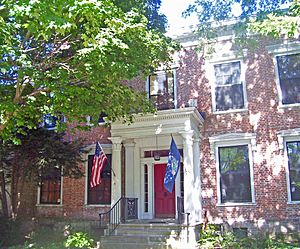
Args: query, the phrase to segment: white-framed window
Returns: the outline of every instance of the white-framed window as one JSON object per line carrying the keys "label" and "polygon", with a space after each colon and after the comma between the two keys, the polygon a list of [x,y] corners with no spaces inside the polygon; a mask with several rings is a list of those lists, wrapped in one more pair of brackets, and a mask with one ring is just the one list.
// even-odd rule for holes
{"label": "white-framed window", "polygon": [[154,106],[159,110],[173,109],[177,107],[176,92],[176,70],[174,69],[175,70],[162,71],[158,71],[154,73],[149,76],[146,82],[146,91],[147,89],[149,99],[153,102]]}
{"label": "white-framed window", "polygon": [[283,105],[300,104],[300,53],[294,53],[296,54],[291,54],[277,55],[276,58],[277,70],[278,74],[278,78],[281,96],[281,104]]}
{"label": "white-framed window", "polygon": [[272,45],[267,47],[268,52],[273,55],[273,59],[275,68],[276,81],[277,85],[279,101],[279,106],[282,107],[300,106],[300,42],[284,42],[286,43]]}
{"label": "white-framed window", "polygon": [[212,109],[214,113],[233,112],[239,112],[247,110],[248,106],[247,96],[246,85],[245,77],[246,69],[245,59],[247,55],[247,50],[245,49],[241,52],[233,51],[228,47],[231,43],[225,46],[229,50],[222,48],[224,47],[219,47],[214,54],[211,59],[208,60],[208,65],[206,69],[208,77],[211,83],[212,103]]}
{"label": "white-framed window", "polygon": [[245,76],[243,66],[241,59],[236,61],[232,61],[213,64],[214,77],[213,92],[213,103],[215,112],[220,112],[224,111],[246,109],[246,102],[245,85],[244,87],[245,80]]}
{"label": "white-framed window", "polygon": [[256,145],[255,138],[255,134],[241,133],[236,133],[230,134],[221,135],[209,138],[211,146],[211,152],[214,156],[216,162],[217,178],[218,205],[237,205],[254,204],[255,202],[254,186],[253,163],[253,155]]}
{"label": "white-framed window", "polygon": [[61,205],[62,203],[62,181],[63,177],[62,176],[61,168],[53,168],[51,171],[46,174],[42,175],[41,182],[41,183],[38,189],[38,197],[37,204],[40,205]]}
{"label": "white-framed window", "polygon": [[300,203],[300,128],[296,129],[292,129],[278,132],[279,147],[283,152],[285,160],[284,160],[286,172],[287,191],[288,195],[288,203]]}
{"label": "white-framed window", "polygon": [[111,169],[112,161],[112,155],[111,144],[100,144],[108,160],[105,164],[101,174],[101,181],[100,185],[94,186],[96,187],[91,188],[90,181],[95,149],[95,145],[92,145],[87,148],[86,149],[90,152],[85,155],[86,161],[86,169],[85,176],[86,184],[85,204],[90,206],[101,205],[111,205],[111,187],[112,167]]}

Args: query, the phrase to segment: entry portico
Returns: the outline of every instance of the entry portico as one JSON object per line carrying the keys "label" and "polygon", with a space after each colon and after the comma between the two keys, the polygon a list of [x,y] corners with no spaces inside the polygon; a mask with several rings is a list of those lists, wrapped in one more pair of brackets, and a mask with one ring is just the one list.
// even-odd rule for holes
{"label": "entry portico", "polygon": [[[112,154],[112,169],[114,173],[112,176],[112,206],[123,194],[128,197],[138,198],[138,219],[152,219],[158,217],[158,209],[155,203],[156,191],[160,191],[155,186],[157,182],[154,171],[156,166],[167,164],[167,155],[165,152],[169,150],[172,135],[176,143],[179,150],[183,152],[181,161],[183,162],[182,172],[178,174],[175,184],[175,196],[183,197],[184,201],[184,212],[190,212],[190,223],[196,223],[201,222],[201,195],[200,172],[200,150],[199,148],[201,140],[200,129],[203,123],[203,118],[195,107],[185,108],[159,111],[155,114],[137,115],[132,124],[124,124],[120,122],[113,123],[111,128]],[[156,162],[151,154],[161,152],[160,160]],[[125,189],[122,194],[122,178],[124,182]],[[122,144],[125,151],[122,158]],[[174,206],[176,206],[177,198],[174,198]],[[122,160],[125,164],[122,171]]]}

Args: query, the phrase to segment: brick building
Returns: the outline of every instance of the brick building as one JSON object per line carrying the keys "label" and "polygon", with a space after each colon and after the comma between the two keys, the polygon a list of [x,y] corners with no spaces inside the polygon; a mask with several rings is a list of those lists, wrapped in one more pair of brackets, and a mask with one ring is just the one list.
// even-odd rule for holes
{"label": "brick building", "polygon": [[[39,216],[93,219],[98,219],[98,213],[107,210],[122,196],[137,198],[138,207],[137,211],[138,219],[148,219],[170,217],[176,218],[177,196],[182,198],[185,212],[190,212],[190,224],[202,224],[204,212],[211,223],[226,224],[232,227],[246,228],[253,232],[262,229],[284,232],[292,231],[300,231],[300,143],[300,42],[276,41],[262,41],[255,51],[245,49],[238,53],[233,44],[230,36],[219,37],[214,54],[208,59],[195,49],[196,41],[192,34],[183,34],[175,38],[183,45],[182,50],[178,53],[170,70],[166,71],[158,71],[147,79],[131,81],[130,85],[140,91],[146,91],[158,109],[156,114],[137,116],[134,123],[128,126],[118,122],[113,123],[109,129],[100,124],[89,132],[79,132],[75,135],[68,135],[66,139],[75,139],[80,136],[88,138],[90,154],[85,155],[87,162],[81,167],[87,176],[80,179],[62,178],[54,184],[46,178],[41,188],[23,195],[25,212]],[[181,153],[182,166],[178,175],[173,193],[169,195],[161,186],[171,140],[172,135]],[[102,175],[102,185],[91,190],[88,184],[96,141],[100,142],[110,161]]]}

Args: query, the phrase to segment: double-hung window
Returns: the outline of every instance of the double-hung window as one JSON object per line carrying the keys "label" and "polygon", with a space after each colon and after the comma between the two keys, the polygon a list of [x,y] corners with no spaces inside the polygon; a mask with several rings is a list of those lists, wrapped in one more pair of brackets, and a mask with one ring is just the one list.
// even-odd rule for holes
{"label": "double-hung window", "polygon": [[234,134],[225,134],[209,138],[212,150],[211,153],[213,153],[216,161],[217,178],[217,182],[218,204],[223,205],[250,204],[255,203],[254,192],[253,165],[253,159],[252,154],[256,147],[255,134],[248,133]]}
{"label": "double-hung window", "polygon": [[249,150],[248,145],[241,145],[237,146],[223,147],[218,147],[218,165],[219,175],[220,193],[221,203],[225,203],[229,202],[236,203],[252,202],[251,189],[251,179],[249,159]]}
{"label": "double-hung window", "polygon": [[281,93],[281,101],[282,105],[295,104],[300,104],[300,53],[296,54],[291,54],[276,56],[276,60],[278,73],[279,84]]}
{"label": "double-hung window", "polygon": [[175,108],[175,72],[174,70],[172,71],[161,71],[156,73],[149,76],[147,89],[148,87],[149,91],[149,98],[153,103],[155,107],[158,110],[162,110],[171,109]]}
{"label": "double-hung window", "polygon": [[40,189],[40,195],[39,204],[52,204],[56,205],[61,204],[61,169],[59,168],[54,168],[52,171],[47,174],[43,174]]}
{"label": "double-hung window", "polygon": [[242,73],[242,68],[241,61],[235,61],[231,62],[217,64],[214,64],[214,77],[215,75],[214,84],[214,94],[213,92],[214,100],[214,111],[226,111],[234,109],[241,109],[245,108],[245,103],[244,84],[243,80],[244,76]]}
{"label": "double-hung window", "polygon": [[287,187],[288,203],[300,203],[300,127],[295,129],[284,130],[277,132],[279,147],[281,151],[284,151],[285,159],[286,177],[287,183]]}
{"label": "double-hung window", "polygon": [[295,201],[300,202],[300,140],[298,141],[294,141],[286,142],[286,146],[288,161],[288,187],[290,195],[290,201],[295,202]]}
{"label": "double-hung window", "polygon": [[100,185],[94,186],[96,187],[91,188],[90,183],[91,174],[92,170],[93,162],[94,155],[89,155],[88,158],[88,169],[87,190],[87,204],[90,205],[106,205],[106,204],[110,205],[111,203],[111,154],[106,154],[108,160],[107,160],[106,164],[105,164],[101,174],[101,181]]}

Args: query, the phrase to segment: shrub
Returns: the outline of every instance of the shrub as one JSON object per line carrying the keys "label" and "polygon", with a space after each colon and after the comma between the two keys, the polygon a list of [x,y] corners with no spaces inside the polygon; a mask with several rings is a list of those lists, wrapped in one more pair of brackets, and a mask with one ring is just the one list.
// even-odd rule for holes
{"label": "shrub", "polygon": [[293,249],[300,248],[296,245],[287,243],[283,240],[276,240],[267,235],[262,235],[247,237],[242,237],[236,236],[231,233],[226,233],[222,234],[217,228],[217,227],[213,225],[209,225],[205,231],[200,231],[200,241],[199,239],[200,248],[207,249],[221,248],[222,249]]}
{"label": "shrub", "polygon": [[87,234],[82,232],[75,232],[77,233],[70,234],[67,239],[65,243],[65,247],[70,248],[91,248],[91,247],[93,244],[93,240],[89,238]]}

